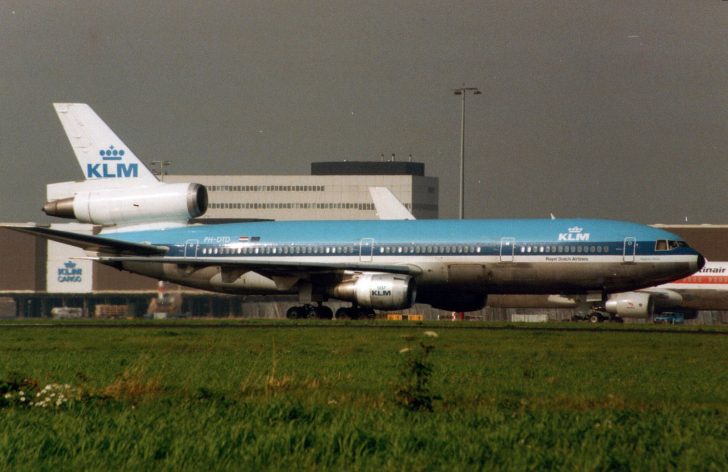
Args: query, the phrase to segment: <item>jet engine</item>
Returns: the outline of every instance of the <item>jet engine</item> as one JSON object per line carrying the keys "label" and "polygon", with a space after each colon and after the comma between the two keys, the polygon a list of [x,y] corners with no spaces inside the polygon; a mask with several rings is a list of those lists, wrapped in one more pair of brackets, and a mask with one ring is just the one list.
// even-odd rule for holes
{"label": "jet engine", "polygon": [[649,293],[639,292],[627,292],[617,294],[605,302],[605,310],[611,314],[615,314],[621,317],[644,318],[651,316],[654,312],[654,301],[652,297]]}
{"label": "jet engine", "polygon": [[360,306],[376,309],[391,310],[408,308],[414,304],[416,295],[416,288],[414,279],[410,276],[379,273],[366,273],[356,278],[339,283],[330,290],[330,295],[339,299],[353,302]]}
{"label": "jet engine", "polygon": [[149,187],[119,188],[97,191],[78,191],[75,196],[47,202],[42,209],[47,215],[65,218],[74,218],[81,222],[99,225],[116,225],[154,221],[185,221],[200,216],[206,212],[208,203],[207,189],[202,185],[193,183],[182,183],[178,184],[162,184]]}

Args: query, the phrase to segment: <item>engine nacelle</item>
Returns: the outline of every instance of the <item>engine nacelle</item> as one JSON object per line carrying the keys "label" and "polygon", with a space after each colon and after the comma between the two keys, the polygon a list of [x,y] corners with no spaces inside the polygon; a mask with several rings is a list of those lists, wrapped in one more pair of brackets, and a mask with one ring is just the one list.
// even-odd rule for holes
{"label": "engine nacelle", "polygon": [[193,183],[167,184],[161,183],[155,186],[78,192],[75,196],[49,202],[44,205],[43,210],[47,215],[65,218],[74,218],[81,222],[99,225],[116,225],[141,222],[158,221],[185,221],[200,216],[206,212],[208,203],[207,189],[202,185]]}
{"label": "engine nacelle", "polygon": [[339,299],[353,302],[360,306],[375,309],[390,310],[410,308],[414,303],[416,295],[416,287],[414,279],[410,276],[379,273],[365,273],[357,278],[340,283],[331,289],[330,295]]}
{"label": "engine nacelle", "polygon": [[615,314],[621,317],[644,318],[651,316],[654,312],[654,301],[649,293],[637,292],[628,292],[616,294],[605,303],[605,310],[611,314]]}

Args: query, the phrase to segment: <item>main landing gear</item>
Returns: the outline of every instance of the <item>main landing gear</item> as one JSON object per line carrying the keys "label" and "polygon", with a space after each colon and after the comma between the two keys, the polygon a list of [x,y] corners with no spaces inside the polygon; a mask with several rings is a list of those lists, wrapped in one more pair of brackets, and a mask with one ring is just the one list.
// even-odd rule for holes
{"label": "main landing gear", "polygon": [[361,307],[354,306],[350,307],[342,307],[336,310],[336,319],[350,319],[354,320],[357,319],[366,318],[373,319],[375,314],[373,309],[369,308],[363,308]]}
{"label": "main landing gear", "polygon": [[[294,306],[287,310],[286,315],[287,319],[333,319],[333,314],[332,309],[321,304],[317,305],[305,304],[306,305]],[[350,307],[342,307],[336,310],[336,319],[370,319],[374,318],[375,313],[373,309],[354,306]]]}
{"label": "main landing gear", "polygon": [[308,304],[304,305],[294,306],[287,310],[286,315],[288,319],[333,319],[333,311],[328,307],[320,304],[316,306]]}

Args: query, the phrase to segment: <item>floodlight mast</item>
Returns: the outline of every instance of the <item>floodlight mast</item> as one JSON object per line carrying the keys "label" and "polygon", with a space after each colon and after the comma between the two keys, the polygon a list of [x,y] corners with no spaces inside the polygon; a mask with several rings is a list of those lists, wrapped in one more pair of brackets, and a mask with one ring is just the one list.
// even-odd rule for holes
{"label": "floodlight mast", "polygon": [[465,97],[468,93],[472,93],[474,95],[478,95],[482,93],[477,87],[467,87],[463,86],[452,90],[455,95],[461,95],[461,122],[460,145],[460,178],[459,201],[459,219],[464,219],[464,178],[465,168],[464,166],[465,152]]}

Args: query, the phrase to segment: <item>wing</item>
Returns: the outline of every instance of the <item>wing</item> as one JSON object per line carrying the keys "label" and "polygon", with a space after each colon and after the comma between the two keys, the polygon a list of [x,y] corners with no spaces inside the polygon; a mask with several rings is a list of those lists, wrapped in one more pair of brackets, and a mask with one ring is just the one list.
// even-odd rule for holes
{"label": "wing", "polygon": [[49,240],[81,248],[85,250],[104,254],[123,255],[133,255],[138,256],[147,255],[151,256],[164,254],[168,251],[167,247],[121,241],[110,238],[53,229],[47,226],[41,226],[33,224],[0,224],[0,227],[29,234]]}
{"label": "wing", "polygon": [[0,224],[1,227],[30,234],[46,239],[81,248],[99,254],[82,258],[103,263],[122,263],[126,262],[143,263],[167,263],[198,267],[210,266],[279,275],[309,273],[326,273],[346,271],[371,271],[413,275],[418,275],[423,271],[414,265],[383,264],[356,262],[345,263],[320,261],[280,261],[260,258],[251,260],[216,257],[170,257],[165,255],[170,249],[166,246],[157,246],[149,244],[132,243],[101,236],[83,234],[53,229],[48,227],[29,224]]}
{"label": "wing", "polygon": [[234,268],[253,271],[263,274],[286,274],[319,273],[351,271],[383,272],[410,275],[414,276],[422,273],[422,269],[417,266],[404,264],[400,265],[394,264],[358,263],[338,263],[309,261],[305,262],[295,261],[247,260],[226,260],[222,258],[202,257],[187,258],[183,257],[160,257],[150,256],[146,257],[124,256],[98,256],[85,258],[103,263],[121,263],[125,262],[148,263],[170,263],[195,267],[214,266],[225,268]]}

